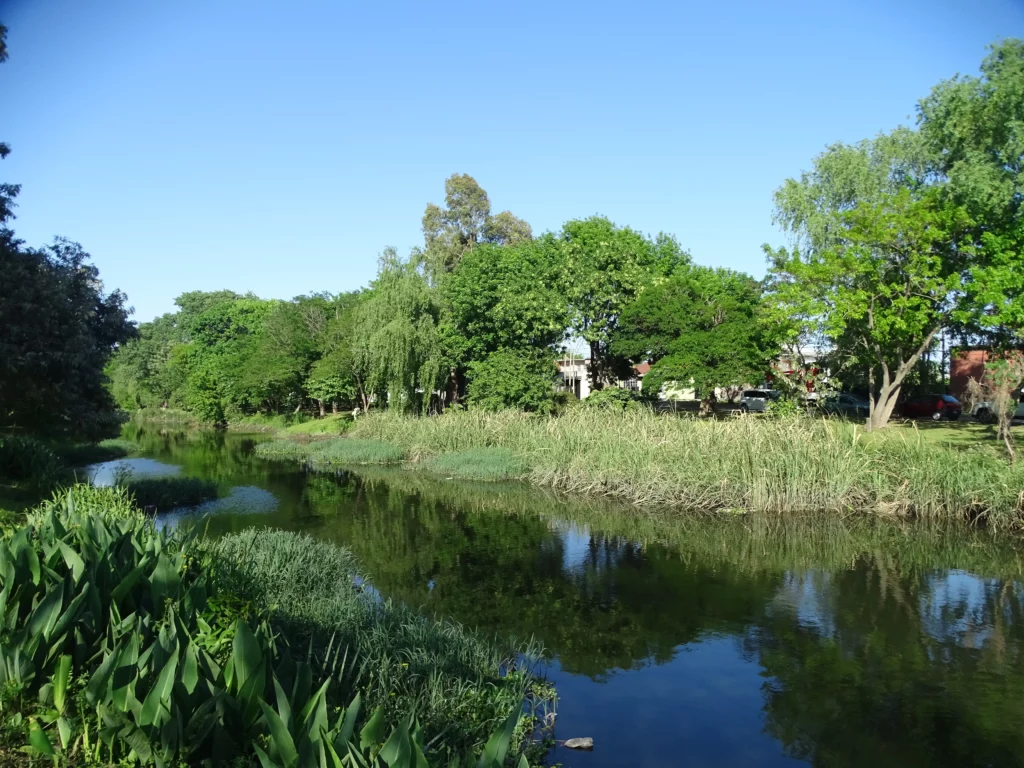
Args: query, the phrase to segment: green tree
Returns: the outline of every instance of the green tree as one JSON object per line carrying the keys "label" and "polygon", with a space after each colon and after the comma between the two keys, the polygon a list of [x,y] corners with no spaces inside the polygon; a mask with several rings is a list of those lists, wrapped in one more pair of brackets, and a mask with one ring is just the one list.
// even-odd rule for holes
{"label": "green tree", "polygon": [[500,349],[546,349],[559,344],[564,339],[568,322],[568,304],[559,284],[562,267],[560,250],[551,235],[508,246],[482,244],[464,256],[458,266],[444,281],[441,291],[446,317],[462,337],[461,346],[468,360],[479,360]]}
{"label": "green tree", "polygon": [[937,162],[937,171],[948,180],[941,192],[951,203],[964,207],[973,225],[973,239],[979,244],[981,257],[970,265],[970,280],[966,287],[969,301],[954,319],[959,331],[973,336],[1001,352],[1020,347],[1024,332],[1024,170],[1024,40],[1008,39],[993,47],[981,66],[981,77],[956,77],[938,84],[919,106],[920,131]]}
{"label": "green tree", "polygon": [[794,238],[794,249],[767,250],[772,266],[770,280],[777,313],[790,316],[790,333],[816,331],[831,339],[845,364],[866,372],[872,405],[869,429],[886,426],[907,377],[944,327],[990,332],[994,337],[1013,338],[1024,319],[1024,260],[1021,233],[1022,98],[1024,90],[1024,45],[1012,40],[996,47],[983,65],[982,78],[957,78],[938,85],[919,108],[920,132],[903,128],[855,146],[835,145],[815,160],[813,171],[786,183],[776,194],[776,219]]}
{"label": "green tree", "polygon": [[435,395],[445,383],[451,366],[450,360],[446,359],[439,329],[440,310],[436,293],[413,259],[402,260],[393,249],[387,249],[381,256],[378,275],[364,301],[360,302],[355,327],[356,345],[355,354],[357,367],[366,372],[366,386],[368,391],[384,399],[389,406],[407,410],[421,409],[425,412],[436,404]]}
{"label": "green tree", "polygon": [[761,296],[759,283],[749,276],[729,270],[694,266],[676,270],[672,276],[649,287],[623,310],[611,343],[614,352],[636,361],[648,360],[652,367],[643,380],[644,392],[657,395],[665,383],[674,382],[695,387],[709,408],[715,388],[748,385],[762,380],[774,352],[759,314]]}
{"label": "green tree", "polygon": [[427,205],[422,221],[425,249],[421,254],[428,278],[437,283],[444,274],[454,269],[466,253],[483,241],[503,245],[513,245],[532,239],[532,231],[528,223],[505,211],[492,217],[490,213],[490,201],[487,194],[469,174],[454,174],[445,181],[445,207],[431,203]]}
{"label": "green tree", "polygon": [[631,229],[618,227],[606,218],[597,216],[588,219],[569,221],[564,225],[560,240],[564,263],[562,287],[570,308],[571,331],[588,343],[590,350],[590,381],[592,389],[600,389],[615,372],[616,362],[609,346],[622,310],[654,277],[668,275],[680,265],[689,263],[690,257],[673,238],[663,235],[654,243]]}
{"label": "green tree", "polygon": [[557,372],[552,355],[542,350],[499,350],[482,359],[471,362],[469,368],[468,402],[473,407],[494,411],[510,408],[533,412],[549,412],[554,408],[555,387]]}
{"label": "green tree", "polygon": [[20,428],[36,433],[65,433],[88,438],[102,436],[114,423],[114,403],[105,386],[104,367],[114,348],[134,335],[125,296],[119,291],[105,292],[97,269],[80,245],[60,238],[44,249],[24,249],[9,233],[0,238],[0,335],[0,428]]}

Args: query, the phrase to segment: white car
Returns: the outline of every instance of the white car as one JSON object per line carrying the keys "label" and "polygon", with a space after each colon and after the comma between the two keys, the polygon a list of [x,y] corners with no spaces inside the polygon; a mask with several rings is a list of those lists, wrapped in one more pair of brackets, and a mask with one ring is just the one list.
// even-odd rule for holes
{"label": "white car", "polygon": [[[972,410],[971,415],[979,421],[990,423],[995,421],[995,415],[993,409],[992,404],[988,402],[981,402],[976,404]],[[1024,419],[1024,394],[1016,396],[1017,404],[1013,419]]]}
{"label": "white car", "polygon": [[766,411],[769,404],[780,397],[780,392],[773,390],[747,390],[742,393],[740,400],[742,410],[752,412],[762,412]]}

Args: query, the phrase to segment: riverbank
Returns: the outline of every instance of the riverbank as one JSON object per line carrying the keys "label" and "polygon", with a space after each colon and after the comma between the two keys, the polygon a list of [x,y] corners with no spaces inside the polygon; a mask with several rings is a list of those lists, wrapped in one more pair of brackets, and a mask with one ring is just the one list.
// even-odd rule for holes
{"label": "riverbank", "polygon": [[399,463],[453,477],[516,478],[569,493],[615,497],[640,505],[658,505],[689,509],[779,513],[860,512],[893,516],[953,519],[1005,528],[1019,525],[1024,514],[1024,467],[1009,465],[994,447],[981,446],[961,449],[939,444],[907,429],[867,436],[859,426],[840,421],[804,418],[778,420],[743,418],[722,422],[659,416],[648,412],[596,412],[580,409],[552,419],[516,413],[453,412],[425,419],[384,412],[359,417],[343,437],[304,442],[285,440],[259,446],[261,456],[309,460],[314,466],[335,467],[349,463]]}
{"label": "riverbank", "polygon": [[[214,540],[156,527],[124,490],[75,486],[30,513],[25,524],[2,530],[0,552],[13,566],[0,579],[22,617],[5,643],[6,652],[18,654],[35,674],[3,690],[0,758],[14,757],[27,740],[34,755],[72,759],[85,745],[95,762],[128,760],[130,751],[144,763],[255,762],[261,748],[288,765],[289,749],[316,754],[323,740],[343,755],[350,749],[375,753],[385,742],[416,741],[436,766],[478,751],[494,732],[503,731],[505,747],[527,747],[535,722],[529,713],[543,714],[553,702],[553,691],[532,672],[539,648],[485,638],[450,622],[427,619],[405,606],[380,599],[347,549],[286,531],[249,530]],[[323,717],[296,719],[288,713],[320,711]],[[347,711],[344,723],[332,713],[339,709]],[[191,723],[187,731],[167,725]],[[42,573],[31,564],[46,561]]]}

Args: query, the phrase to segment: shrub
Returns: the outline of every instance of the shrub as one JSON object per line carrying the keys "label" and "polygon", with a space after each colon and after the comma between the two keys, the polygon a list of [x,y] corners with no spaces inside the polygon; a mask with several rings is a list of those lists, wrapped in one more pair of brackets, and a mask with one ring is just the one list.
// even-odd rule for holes
{"label": "shrub", "polygon": [[550,413],[555,406],[555,385],[557,377],[557,370],[552,359],[547,354],[502,350],[491,354],[481,361],[475,361],[469,365],[467,399],[471,407],[492,411],[510,408],[531,412]]}
{"label": "shrub", "polygon": [[0,480],[23,482],[32,487],[45,488],[51,487],[61,480],[64,474],[63,464],[50,448],[43,443],[33,438],[17,436],[0,436]]}
{"label": "shrub", "polygon": [[643,399],[640,394],[629,390],[613,387],[606,388],[592,392],[583,401],[584,406],[590,409],[616,410],[620,411],[631,410],[636,410],[642,407]]}

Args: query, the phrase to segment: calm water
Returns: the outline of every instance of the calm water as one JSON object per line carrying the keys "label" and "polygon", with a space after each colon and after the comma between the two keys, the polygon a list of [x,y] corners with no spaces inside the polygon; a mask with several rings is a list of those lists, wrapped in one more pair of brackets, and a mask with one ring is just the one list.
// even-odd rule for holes
{"label": "calm water", "polygon": [[[255,438],[234,435],[145,431],[131,428],[146,457],[130,461],[138,474],[175,472],[217,480],[223,497],[199,509],[163,516],[170,525],[201,518],[213,534],[263,525],[303,531],[350,546],[381,593],[489,632],[538,637],[550,652],[547,673],[559,690],[557,738],[593,736],[596,747],[591,754],[555,749],[551,760],[569,766],[778,766],[805,763],[823,766],[1024,766],[1024,583],[1017,551],[983,537],[947,536],[927,528],[830,521],[806,522],[661,516],[597,502],[564,500],[521,486],[469,485],[432,479],[411,472],[374,470],[352,475],[309,475],[296,465],[262,462],[249,455]],[[97,480],[110,476],[111,467],[100,465]]]}

